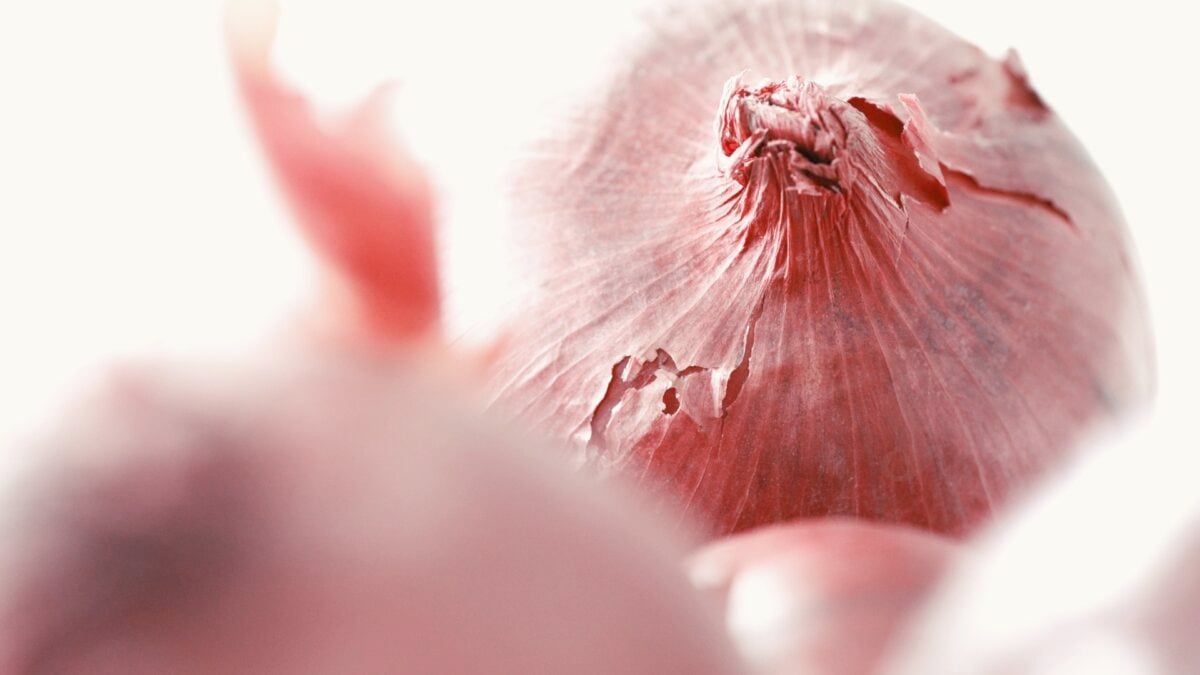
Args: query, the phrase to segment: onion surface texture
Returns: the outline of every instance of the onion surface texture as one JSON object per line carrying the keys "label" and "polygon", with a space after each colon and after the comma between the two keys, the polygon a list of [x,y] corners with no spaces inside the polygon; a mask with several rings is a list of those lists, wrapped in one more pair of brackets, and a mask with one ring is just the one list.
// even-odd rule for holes
{"label": "onion surface texture", "polygon": [[718,535],[801,516],[848,515],[914,525],[955,536],[969,533],[1013,493],[1060,460],[1084,430],[1149,397],[1152,365],[1143,297],[1120,208],[1088,154],[1032,87],[1014,52],[999,61],[905,7],[877,1],[743,0],[682,5],[651,17],[615,74],[531,147],[512,173],[512,222],[527,258],[528,295],[495,363],[492,395],[497,407],[569,444],[575,460],[596,473],[629,476]]}

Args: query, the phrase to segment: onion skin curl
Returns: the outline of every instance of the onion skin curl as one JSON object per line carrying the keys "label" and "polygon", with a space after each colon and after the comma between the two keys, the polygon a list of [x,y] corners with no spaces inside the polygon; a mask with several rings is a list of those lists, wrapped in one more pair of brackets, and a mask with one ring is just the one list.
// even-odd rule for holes
{"label": "onion skin curl", "polygon": [[998,61],[905,7],[881,0],[715,0],[672,7],[653,16],[615,75],[534,144],[513,173],[511,213],[532,287],[491,371],[495,407],[570,446],[573,460],[595,474],[631,477],[665,505],[704,522],[713,537],[799,517],[847,516],[912,525],[957,537],[968,535],[1032,480],[1059,463],[1084,432],[1148,401],[1153,366],[1143,297],[1120,208],[1086,152],[1031,86],[1015,54]]}

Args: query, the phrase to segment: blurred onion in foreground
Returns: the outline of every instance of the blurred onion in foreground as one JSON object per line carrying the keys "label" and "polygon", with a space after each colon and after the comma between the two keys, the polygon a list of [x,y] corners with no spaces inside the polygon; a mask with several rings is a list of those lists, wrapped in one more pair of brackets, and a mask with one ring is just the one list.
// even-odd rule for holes
{"label": "blurred onion in foreground", "polygon": [[1200,492],[1196,491],[1194,474],[1186,470],[1190,449],[1176,439],[1162,438],[1152,425],[1088,456],[1069,473],[1042,487],[1035,497],[975,544],[972,556],[952,572],[897,645],[888,675],[914,675],[940,672],[970,675],[1025,673],[1040,675],[1182,675],[1200,672]]}
{"label": "blurred onion in foreground", "polygon": [[5,489],[0,557],[0,673],[397,673],[730,673],[739,670],[714,618],[687,583],[677,563],[684,550],[635,510],[472,413],[441,373],[373,355],[306,348],[279,349],[255,363],[128,367],[76,405],[36,447],[36,468]]}
{"label": "blurred onion in foreground", "polygon": [[[414,166],[372,161],[380,143],[374,99],[332,131],[315,119],[305,100],[274,78],[267,59],[273,28],[269,4],[250,2],[229,18],[234,61],[250,114],[285,193],[305,228],[347,278],[340,297],[263,348],[237,358],[121,367],[63,413],[28,447],[5,448],[29,459],[0,485],[0,672],[7,674],[394,673],[738,673],[741,669],[711,610],[689,585],[678,563],[686,548],[616,490],[589,483],[552,459],[556,454],[489,422],[457,373],[465,368],[436,339],[440,308],[424,179]],[[369,326],[396,340],[386,348],[363,344],[357,322],[370,318]],[[360,238],[340,239],[342,226]]]}

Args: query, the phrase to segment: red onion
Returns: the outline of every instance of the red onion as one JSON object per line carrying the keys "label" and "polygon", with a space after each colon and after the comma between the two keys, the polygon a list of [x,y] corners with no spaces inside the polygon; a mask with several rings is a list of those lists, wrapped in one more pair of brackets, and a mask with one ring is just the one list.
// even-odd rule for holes
{"label": "red onion", "polygon": [[[399,270],[357,245],[378,235],[381,243],[418,242],[415,250],[382,254],[393,261],[426,253],[421,196],[398,197],[396,190],[420,183],[419,175],[385,181],[344,136],[321,133],[300,99],[279,89],[260,51],[271,31],[259,17],[236,15],[232,35],[241,76],[270,156],[319,244],[347,253],[336,259],[355,284],[382,291],[357,296],[365,317],[388,319],[370,325],[405,344],[386,353],[314,338],[302,327],[249,359],[126,368],[68,412],[42,441],[21,454],[35,465],[0,488],[0,671],[7,674],[324,673],[738,673],[741,666],[711,612],[687,582],[679,563],[685,547],[633,504],[553,462],[550,452],[483,419],[454,377],[445,348],[417,346],[417,338],[438,315],[432,259]],[[340,239],[343,226],[359,238]]]}
{"label": "red onion", "polygon": [[632,507],[473,413],[444,374],[367,354],[277,347],[248,363],[199,363],[126,369],[67,415],[36,451],[40,468],[4,493],[0,557],[0,672],[104,675],[174,673],[734,673],[739,667],[708,606],[704,606],[678,566],[683,548]]}
{"label": "red onion", "polygon": [[873,672],[893,632],[925,596],[957,549],[952,543],[935,535],[899,526],[840,519],[826,519],[764,528],[720,541],[692,557],[689,567],[696,584],[724,599],[727,627],[748,661],[762,674],[821,673],[827,675],[848,675]]}
{"label": "red onion", "polygon": [[1136,675],[1185,675],[1200,672],[1200,493],[1195,488],[1194,446],[1154,432],[1152,428],[1091,454],[1070,472],[1041,487],[1031,500],[986,534],[940,584],[928,606],[910,624],[884,672],[891,675],[951,672],[963,675],[995,675],[1011,673],[1070,675],[1113,673]]}
{"label": "red onion", "polygon": [[911,524],[961,536],[1057,459],[1090,424],[1147,396],[1150,361],[1142,299],[1118,206],[1085,151],[1031,86],[1014,53],[999,62],[909,9],[882,1],[716,0],[665,9],[604,87],[534,148],[517,173],[512,201],[534,288],[495,368],[495,399],[506,412],[571,444],[575,458],[597,472],[629,475],[721,534],[800,516],[838,514]]}

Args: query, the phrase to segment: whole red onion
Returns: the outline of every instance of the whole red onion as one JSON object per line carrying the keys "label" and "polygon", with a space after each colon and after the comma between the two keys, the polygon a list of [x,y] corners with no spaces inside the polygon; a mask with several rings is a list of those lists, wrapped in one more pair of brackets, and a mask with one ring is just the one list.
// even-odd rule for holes
{"label": "whole red onion", "polygon": [[1119,207],[1085,151],[1031,86],[1014,53],[999,62],[905,7],[880,0],[716,0],[664,8],[606,84],[532,150],[516,173],[512,201],[533,287],[495,367],[494,392],[500,408],[572,445],[574,458],[596,472],[626,475],[705,521],[714,535],[801,516],[838,514],[913,524],[960,536],[1061,456],[1087,426],[1147,396],[1151,367],[1142,299]]}
{"label": "whole red onion", "polygon": [[719,541],[698,552],[688,564],[695,584],[723,600],[728,630],[756,672],[766,674],[821,673],[827,675],[872,674],[892,635],[923,600],[957,552],[955,544],[933,534],[900,526],[845,519],[821,519],[763,528]]}

